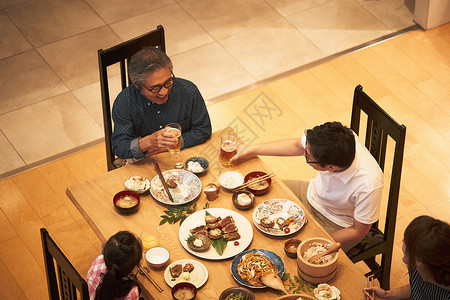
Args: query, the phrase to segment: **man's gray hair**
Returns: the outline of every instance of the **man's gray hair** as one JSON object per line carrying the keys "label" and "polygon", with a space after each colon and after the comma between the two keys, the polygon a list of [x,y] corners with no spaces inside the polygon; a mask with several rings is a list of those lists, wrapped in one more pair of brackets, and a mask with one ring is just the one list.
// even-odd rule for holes
{"label": "man's gray hair", "polygon": [[129,74],[131,82],[138,88],[141,89],[144,84],[147,77],[154,72],[162,68],[167,68],[171,71],[173,70],[173,66],[172,62],[168,56],[164,52],[157,48],[153,47],[148,47],[139,51],[132,56],[129,63]]}

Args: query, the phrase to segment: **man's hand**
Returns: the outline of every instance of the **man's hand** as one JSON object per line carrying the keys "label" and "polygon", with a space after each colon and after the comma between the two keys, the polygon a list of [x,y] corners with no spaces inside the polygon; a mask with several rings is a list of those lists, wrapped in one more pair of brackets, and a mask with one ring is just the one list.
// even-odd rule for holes
{"label": "man's hand", "polygon": [[146,157],[159,153],[168,151],[168,148],[177,145],[178,139],[171,134],[167,133],[164,128],[160,130],[155,132],[140,139],[139,140],[139,146],[142,152],[146,153]]}

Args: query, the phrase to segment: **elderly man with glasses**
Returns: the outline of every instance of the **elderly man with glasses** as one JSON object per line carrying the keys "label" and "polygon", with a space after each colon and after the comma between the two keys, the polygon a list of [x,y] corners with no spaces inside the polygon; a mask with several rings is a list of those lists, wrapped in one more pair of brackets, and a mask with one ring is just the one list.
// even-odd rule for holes
{"label": "elderly man with glasses", "polygon": [[194,146],[205,142],[210,138],[212,129],[209,115],[203,98],[196,85],[187,80],[175,77],[173,73],[173,66],[169,57],[162,51],[153,47],[149,47],[137,52],[130,60],[128,72],[132,84],[126,88],[117,96],[112,109],[112,116],[114,123],[114,130],[111,140],[114,153],[120,158],[133,161],[162,152],[167,151],[169,147],[175,146],[178,140],[170,134],[166,134],[164,128],[168,123],[177,123],[181,125],[182,131],[181,149]]}
{"label": "elderly man with glasses", "polygon": [[306,162],[313,168],[318,171],[317,175],[308,182],[297,180],[284,180],[286,184],[305,205],[315,218],[335,240],[341,242],[345,251],[349,250],[365,237],[369,231],[372,223],[378,221],[383,183],[383,174],[377,162],[352,130],[337,122],[327,122],[305,131],[300,138],[287,139],[268,143],[245,146],[240,146],[238,153],[232,158],[232,162],[237,163],[258,155],[283,156],[305,156]]}

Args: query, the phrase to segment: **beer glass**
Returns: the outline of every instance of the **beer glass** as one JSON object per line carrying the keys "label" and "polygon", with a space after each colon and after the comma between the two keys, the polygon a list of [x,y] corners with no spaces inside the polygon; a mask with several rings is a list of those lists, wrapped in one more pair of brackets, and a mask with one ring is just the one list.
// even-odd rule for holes
{"label": "beer glass", "polygon": [[169,147],[169,149],[168,149],[171,154],[176,154],[180,152],[181,142],[181,127],[179,124],[175,123],[170,123],[166,125],[165,129],[166,133],[168,133],[172,135],[173,137],[177,137],[178,140],[176,145],[173,147]]}
{"label": "beer glass", "polygon": [[233,134],[227,134],[221,137],[221,146],[219,152],[219,160],[221,164],[225,166],[229,166],[231,164],[230,159],[236,154],[237,140],[237,136]]}

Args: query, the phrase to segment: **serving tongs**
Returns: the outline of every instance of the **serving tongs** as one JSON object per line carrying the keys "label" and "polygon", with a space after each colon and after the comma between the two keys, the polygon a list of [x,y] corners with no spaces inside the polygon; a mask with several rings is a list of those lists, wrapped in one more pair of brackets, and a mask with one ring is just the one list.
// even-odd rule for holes
{"label": "serving tongs", "polygon": [[163,290],[150,275],[148,267],[144,266],[143,267],[139,267],[139,273],[145,275],[147,278],[155,287],[159,292],[162,292]]}
{"label": "serving tongs", "polygon": [[160,180],[171,202],[175,202],[174,201],[171,194],[167,184],[160,169],[159,164],[155,161],[153,161],[153,163],[158,174]]}

